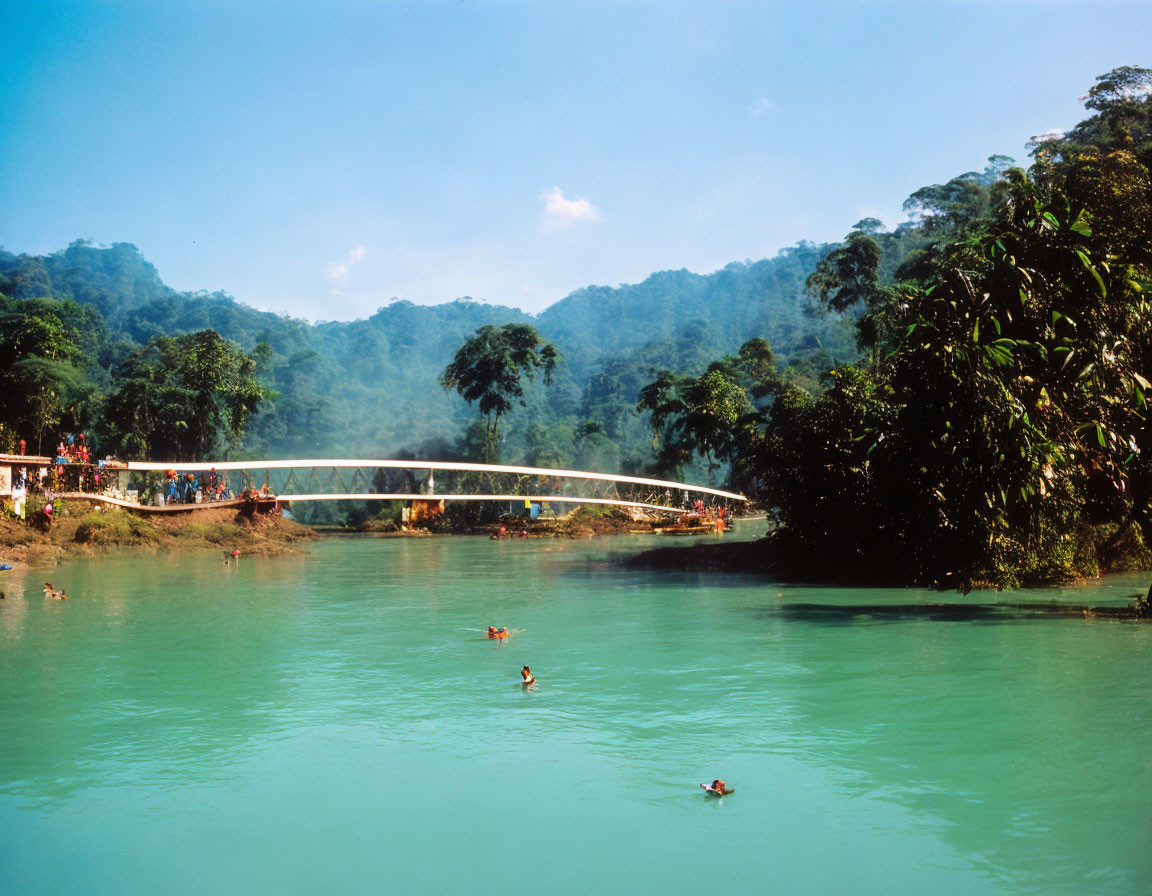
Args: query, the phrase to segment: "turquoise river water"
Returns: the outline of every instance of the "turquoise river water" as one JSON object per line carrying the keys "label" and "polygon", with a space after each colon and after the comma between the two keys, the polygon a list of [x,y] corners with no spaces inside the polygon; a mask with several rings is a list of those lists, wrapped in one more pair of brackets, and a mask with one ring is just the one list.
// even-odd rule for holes
{"label": "turquoise river water", "polygon": [[[214,555],[126,556],[67,564],[49,575],[72,599],[45,602],[34,573],[0,573],[0,884],[0,893],[661,893],[1152,893],[1152,625],[991,609],[959,614],[920,612],[927,603],[962,598],[917,592],[801,587],[751,578],[632,570],[614,561],[650,543],[636,536],[592,541],[335,538],[296,556],[249,560],[225,568]],[[970,603],[1056,600],[1120,605],[1148,584],[1144,575],[1053,592],[968,596]],[[737,792],[721,801],[707,797],[697,786],[720,776]],[[524,630],[506,643],[487,641],[481,630],[490,623]],[[517,684],[525,662],[540,680],[531,692]]]}

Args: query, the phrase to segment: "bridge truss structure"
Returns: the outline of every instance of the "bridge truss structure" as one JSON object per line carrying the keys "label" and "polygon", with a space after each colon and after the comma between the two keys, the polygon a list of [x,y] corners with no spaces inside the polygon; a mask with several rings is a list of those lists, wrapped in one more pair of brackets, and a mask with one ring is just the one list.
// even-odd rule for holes
{"label": "bridge truss structure", "polygon": [[569,504],[605,504],[665,513],[678,513],[699,499],[708,504],[738,504],[748,500],[743,495],[705,486],[663,480],[551,468],[413,460],[347,459],[309,459],[305,460],[261,460],[172,464],[130,461],[123,466],[132,474],[163,474],[175,469],[181,474],[211,472],[229,475],[233,491],[266,492],[281,502],[348,501],[498,501]]}

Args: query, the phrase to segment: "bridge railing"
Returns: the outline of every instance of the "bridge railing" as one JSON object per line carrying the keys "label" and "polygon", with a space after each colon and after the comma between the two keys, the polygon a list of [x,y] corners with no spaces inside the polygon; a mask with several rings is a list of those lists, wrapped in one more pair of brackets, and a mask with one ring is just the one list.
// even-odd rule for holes
{"label": "bridge railing", "polygon": [[262,460],[171,464],[133,461],[125,464],[132,473],[164,473],[175,468],[182,474],[215,471],[219,475],[232,474],[233,489],[265,490],[284,501],[351,500],[520,500],[614,504],[676,510],[702,499],[707,503],[738,503],[747,500],[743,495],[707,486],[649,478],[562,469],[440,461],[373,459],[309,459],[305,460]]}

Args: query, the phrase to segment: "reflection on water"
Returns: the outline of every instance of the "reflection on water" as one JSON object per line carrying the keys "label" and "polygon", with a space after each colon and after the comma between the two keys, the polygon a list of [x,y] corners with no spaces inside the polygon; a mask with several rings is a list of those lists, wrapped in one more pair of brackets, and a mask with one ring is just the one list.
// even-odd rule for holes
{"label": "reflection on water", "polygon": [[[1120,606],[1141,587],[1136,578],[1054,593],[975,595],[954,602],[921,592],[802,588],[757,579],[623,569],[611,560],[641,543],[625,538],[604,542],[336,539],[301,557],[246,560],[225,569],[212,557],[130,557],[74,564],[53,573],[74,599],[45,603],[31,582],[9,579],[0,613],[0,892],[122,892],[126,888],[177,892],[366,889],[526,892],[691,892],[714,885],[717,858],[729,867],[723,885],[733,892],[1142,892],[1152,887],[1147,796],[1152,790],[1152,704],[1143,693],[1152,668],[1152,627],[1039,612],[1043,601]],[[723,801],[705,800],[696,784],[720,776],[739,791]],[[504,644],[479,633],[488,623],[524,629]],[[541,681],[531,692],[518,686],[524,662]]]}

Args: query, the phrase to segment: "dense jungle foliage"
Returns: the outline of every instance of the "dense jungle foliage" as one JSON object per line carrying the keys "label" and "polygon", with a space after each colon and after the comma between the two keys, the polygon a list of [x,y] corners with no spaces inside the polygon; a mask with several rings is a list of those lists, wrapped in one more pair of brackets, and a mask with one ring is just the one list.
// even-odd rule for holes
{"label": "dense jungle foliage", "polygon": [[[477,412],[438,381],[460,347],[482,327],[530,324],[555,347],[558,358],[550,383],[527,382],[519,400],[503,411],[496,454],[506,461],[594,468],[610,472],[655,469],[651,431],[636,408],[637,394],[655,368],[700,371],[715,354],[735,350],[746,339],[767,334],[779,355],[814,386],[821,372],[857,354],[851,331],[842,321],[812,317],[804,282],[828,248],[802,244],[765,261],[734,264],[706,277],[681,271],[657,273],[638,285],[581,289],[537,316],[465,298],[430,308],[393,300],[365,321],[311,323],[249,308],[225,295],[170,290],[135,247],[121,243],[104,249],[81,241],[46,257],[0,254],[0,451],[20,434],[32,445],[55,445],[60,432],[85,431],[100,453],[165,460],[205,457],[391,457],[406,452],[431,459],[483,458],[493,451],[472,427]],[[201,385],[165,339],[205,339],[216,333],[231,352],[229,365],[203,365],[222,376],[215,386],[230,396],[206,430]]]}
{"label": "dense jungle foliage", "polygon": [[671,454],[711,456],[731,465],[732,482],[772,506],[779,524],[764,548],[774,568],[800,576],[958,587],[1052,582],[1127,564],[1147,565],[1152,533],[1152,442],[1146,396],[1152,387],[1152,174],[1152,70],[1124,67],[1100,77],[1085,99],[1091,116],[1063,136],[1035,141],[1028,171],[994,156],[986,170],[920,189],[905,203],[913,221],[887,234],[878,221],[864,221],[816,266],[807,286],[825,312],[854,321],[862,358],[832,371],[830,388],[817,394],[788,377],[753,373],[739,356],[712,363],[701,377],[661,372],[640,399]]}

